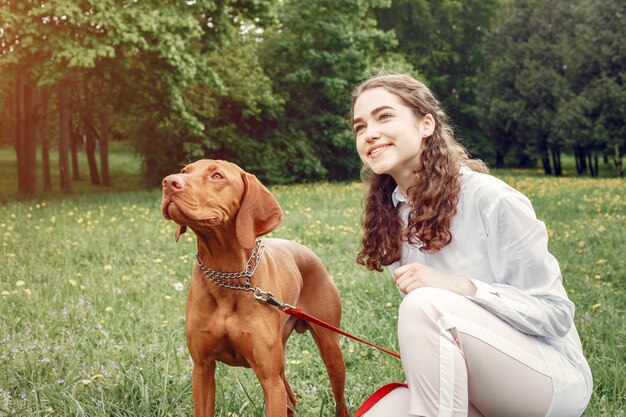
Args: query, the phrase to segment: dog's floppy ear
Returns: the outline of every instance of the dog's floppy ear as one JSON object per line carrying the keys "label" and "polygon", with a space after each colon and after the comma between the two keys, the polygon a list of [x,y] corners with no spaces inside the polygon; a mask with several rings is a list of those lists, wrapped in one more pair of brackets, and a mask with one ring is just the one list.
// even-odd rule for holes
{"label": "dog's floppy ear", "polygon": [[175,236],[176,242],[178,243],[180,236],[181,235],[186,232],[187,226],[182,225],[178,225]]}
{"label": "dog's floppy ear", "polygon": [[236,221],[236,237],[243,248],[250,249],[254,248],[256,238],[272,231],[282,222],[282,212],[281,208],[276,200],[267,188],[253,175],[243,172],[242,177],[245,188],[241,204]]}

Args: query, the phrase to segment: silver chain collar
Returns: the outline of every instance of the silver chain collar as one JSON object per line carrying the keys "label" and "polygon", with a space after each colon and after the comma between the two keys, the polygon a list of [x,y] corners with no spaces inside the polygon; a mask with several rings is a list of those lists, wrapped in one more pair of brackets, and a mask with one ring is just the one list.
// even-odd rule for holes
{"label": "silver chain collar", "polygon": [[[221,287],[230,289],[257,292],[258,288],[252,287],[250,281],[260,262],[265,248],[260,239],[256,241],[255,248],[252,253],[245,266],[243,271],[239,272],[223,272],[214,270],[204,265],[200,259],[199,253],[195,253],[196,260],[204,276],[215,284]],[[231,280],[245,278],[245,283],[235,283],[227,282],[227,280]]]}

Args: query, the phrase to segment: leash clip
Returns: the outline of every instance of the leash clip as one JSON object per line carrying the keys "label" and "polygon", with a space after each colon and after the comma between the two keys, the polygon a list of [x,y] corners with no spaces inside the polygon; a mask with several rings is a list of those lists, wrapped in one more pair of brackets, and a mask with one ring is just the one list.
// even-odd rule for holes
{"label": "leash clip", "polygon": [[288,304],[282,303],[275,299],[273,293],[264,291],[257,287],[253,290],[253,294],[257,301],[266,304],[276,307],[283,311],[288,308],[294,309],[294,307]]}

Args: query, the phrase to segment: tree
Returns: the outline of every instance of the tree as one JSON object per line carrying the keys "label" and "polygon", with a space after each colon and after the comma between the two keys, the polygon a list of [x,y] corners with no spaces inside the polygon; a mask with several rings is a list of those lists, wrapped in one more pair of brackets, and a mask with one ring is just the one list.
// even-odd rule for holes
{"label": "tree", "polygon": [[265,34],[261,52],[261,60],[265,72],[272,81],[273,89],[284,101],[284,112],[277,121],[277,134],[281,137],[282,149],[288,169],[295,180],[327,178],[337,180],[357,177],[361,165],[354,149],[354,140],[345,123],[350,90],[365,76],[370,62],[395,42],[392,33],[386,33],[376,28],[376,21],[370,17],[372,8],[388,6],[388,1],[352,1],[335,2],[328,0],[311,0],[307,2],[292,0],[284,2],[278,13],[279,25]]}
{"label": "tree", "polygon": [[539,158],[546,174],[562,174],[560,156],[562,149],[569,149],[575,154],[578,173],[588,171],[592,175],[598,175],[598,153],[612,153],[620,156],[616,166],[621,164],[621,150],[624,144],[624,80],[626,53],[623,40],[626,35],[624,17],[626,13],[624,4],[611,0],[594,1],[586,0],[548,2],[544,0],[505,1],[487,37],[486,50],[489,64],[481,74],[484,89],[481,94],[481,102],[486,114],[485,123],[486,129],[493,134],[496,148],[503,147],[503,153],[515,149],[517,154],[532,155]]}
{"label": "tree", "polygon": [[573,9],[573,21],[577,22],[564,40],[568,44],[563,48],[565,73],[569,89],[563,96],[555,124],[555,134],[574,151],[579,174],[587,171],[594,176],[598,174],[597,164],[598,154],[612,155],[617,176],[622,176],[621,162],[623,150],[626,146],[626,132],[625,128],[626,112],[624,83],[626,76],[626,49],[623,40],[626,36],[626,4],[611,0],[578,0]]}
{"label": "tree", "polygon": [[[105,141],[110,119],[101,113],[109,107],[104,103],[113,102],[121,95],[125,100],[117,101],[119,112],[133,112],[139,110],[138,119],[152,118],[165,127],[173,120],[179,121],[190,129],[202,129],[196,119],[187,112],[182,94],[199,78],[211,81],[211,69],[202,69],[202,61],[197,42],[203,34],[200,13],[217,9],[214,1],[196,1],[192,4],[182,3],[167,5],[157,1],[130,2],[121,7],[115,0],[66,0],[42,2],[34,0],[15,2],[0,0],[1,23],[0,67],[4,73],[19,77],[19,83],[28,89],[48,85],[63,106],[73,105],[67,91],[74,86],[88,86],[80,98],[90,105],[78,107],[82,115],[84,132],[101,140],[100,155],[101,164],[107,162]],[[60,120],[60,153],[65,154],[70,128],[68,108],[59,108]],[[31,136],[21,135],[23,123],[21,116],[16,123],[15,135],[18,160],[22,161],[30,147],[22,147],[23,137],[31,141]],[[95,96],[93,85],[108,85],[100,96]],[[16,112],[23,113],[23,101],[15,105]],[[62,161],[60,168],[64,179],[68,169]],[[22,91],[14,97],[21,100]],[[105,174],[108,170],[105,165],[101,171]],[[68,191],[68,183],[62,186]]]}
{"label": "tree", "polygon": [[485,157],[491,156],[494,152],[480,125],[481,116],[475,92],[481,89],[475,75],[485,62],[483,54],[484,38],[500,2],[496,0],[476,1],[394,0],[389,8],[377,9],[375,13],[380,28],[387,31],[393,30],[398,41],[394,51],[400,54],[415,68],[437,97],[441,100],[464,143],[473,151]]}

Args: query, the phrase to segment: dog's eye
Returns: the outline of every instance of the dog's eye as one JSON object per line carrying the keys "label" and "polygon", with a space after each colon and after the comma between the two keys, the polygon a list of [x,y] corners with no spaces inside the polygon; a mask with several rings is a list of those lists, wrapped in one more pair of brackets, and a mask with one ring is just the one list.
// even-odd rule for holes
{"label": "dog's eye", "polygon": [[186,168],[184,168],[179,172],[182,174],[186,174],[187,172]]}
{"label": "dog's eye", "polygon": [[209,177],[214,180],[219,180],[224,178],[223,175],[218,172],[215,172]]}

